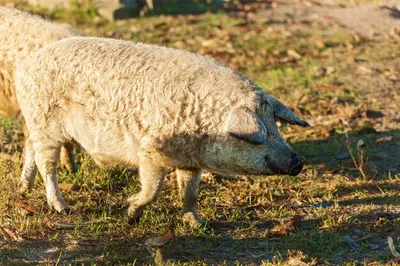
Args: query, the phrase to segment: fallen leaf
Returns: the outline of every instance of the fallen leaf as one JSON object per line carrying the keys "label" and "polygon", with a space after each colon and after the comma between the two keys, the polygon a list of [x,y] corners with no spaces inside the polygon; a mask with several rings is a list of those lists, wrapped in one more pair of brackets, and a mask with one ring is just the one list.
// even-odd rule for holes
{"label": "fallen leaf", "polygon": [[22,200],[18,200],[15,202],[15,206],[22,209],[26,210],[29,214],[33,214],[35,212],[35,208],[26,203],[26,202]]}
{"label": "fallen leaf", "polygon": [[360,38],[358,34],[354,33],[352,36],[355,42],[360,42]]}
{"label": "fallen leaf", "polygon": [[310,265],[306,263],[297,258],[292,258],[290,259],[286,262],[288,264],[286,265],[293,266],[305,266]]}
{"label": "fallen leaf", "polygon": [[224,60],[224,54],[220,52],[216,52],[212,54],[214,58],[216,58],[222,61]]}
{"label": "fallen leaf", "polygon": [[3,237],[6,241],[11,241],[22,242],[24,240],[18,233],[15,229],[13,229],[5,227],[0,227],[0,232]]}
{"label": "fallen leaf", "polygon": [[56,227],[52,221],[47,217],[45,217],[42,222],[42,226],[46,228],[53,229],[53,231]]}
{"label": "fallen leaf", "polygon": [[315,43],[318,48],[324,48],[325,46],[324,42],[320,40],[316,40]]}
{"label": "fallen leaf", "polygon": [[347,62],[350,63],[354,63],[355,62],[355,58],[353,56],[349,56],[347,59]]}
{"label": "fallen leaf", "polygon": [[361,65],[359,66],[358,67],[358,71],[363,74],[368,74],[372,72],[373,71],[369,68],[365,66]]}
{"label": "fallen leaf", "polygon": [[4,153],[0,153],[0,158],[7,160],[12,160],[12,156],[10,154]]}
{"label": "fallen leaf", "polygon": [[327,85],[321,84],[316,86],[317,89],[325,92],[338,92],[343,93],[345,90],[345,88],[340,86]]}
{"label": "fallen leaf", "polygon": [[378,143],[387,142],[389,142],[393,140],[393,136],[387,136],[379,138],[375,141]]}
{"label": "fallen leaf", "polygon": [[272,54],[275,55],[279,55],[281,53],[280,50],[275,49],[275,50],[272,51]]}
{"label": "fallen leaf", "polygon": [[95,177],[92,179],[94,182],[98,182],[102,180],[108,179],[110,177],[106,174],[102,175],[100,175]]}
{"label": "fallen leaf", "polygon": [[295,58],[288,56],[281,58],[280,61],[282,63],[292,62],[295,61]]}
{"label": "fallen leaf", "polygon": [[171,231],[171,222],[169,222],[166,227],[165,232],[161,235],[146,240],[146,245],[150,247],[161,247],[174,237]]}
{"label": "fallen leaf", "polygon": [[346,104],[346,105],[338,107],[336,110],[337,116],[343,118],[350,118],[354,116],[354,111],[352,107]]}
{"label": "fallen leaf", "polygon": [[394,75],[388,75],[388,79],[392,81],[396,81],[395,82],[400,80],[400,77],[397,76],[393,74]]}
{"label": "fallen leaf", "polygon": [[216,40],[214,39],[206,39],[208,40],[203,40],[201,43],[202,46],[205,47],[216,46]]}
{"label": "fallen leaf", "polygon": [[302,57],[299,53],[294,50],[291,49],[287,51],[287,55],[292,57],[296,59],[301,59]]}
{"label": "fallen leaf", "polygon": [[354,46],[349,42],[345,42],[345,44],[348,50],[353,50]]}
{"label": "fallen leaf", "polygon": [[261,51],[261,55],[265,57],[268,55],[268,50],[266,49],[262,49]]}
{"label": "fallen leaf", "polygon": [[327,75],[334,73],[336,70],[334,67],[330,66],[327,66],[325,70]]}
{"label": "fallen leaf", "polygon": [[73,189],[73,184],[69,183],[60,183],[59,186],[60,190],[68,192],[69,191]]}
{"label": "fallen leaf", "polygon": [[277,226],[274,231],[276,231],[280,233],[281,234],[288,235],[291,231],[292,233],[301,221],[303,217],[299,215],[296,215],[290,219],[287,223],[283,224]]}

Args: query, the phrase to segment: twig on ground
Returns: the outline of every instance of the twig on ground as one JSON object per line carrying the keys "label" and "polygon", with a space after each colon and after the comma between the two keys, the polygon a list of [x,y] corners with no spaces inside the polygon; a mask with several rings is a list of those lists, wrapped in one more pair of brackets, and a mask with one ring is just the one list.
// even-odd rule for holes
{"label": "twig on ground", "polygon": [[391,252],[395,258],[400,258],[400,253],[396,251],[393,240],[391,236],[388,236],[387,239],[388,244]]}

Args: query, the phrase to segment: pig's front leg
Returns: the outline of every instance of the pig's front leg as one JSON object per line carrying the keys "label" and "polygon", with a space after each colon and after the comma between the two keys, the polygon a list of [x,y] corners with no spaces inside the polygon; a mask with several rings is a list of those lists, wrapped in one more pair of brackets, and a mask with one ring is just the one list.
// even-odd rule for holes
{"label": "pig's front leg", "polygon": [[151,159],[145,158],[141,158],[139,166],[139,176],[141,185],[141,189],[139,193],[135,194],[128,198],[129,207],[128,210],[128,221],[130,224],[138,222],[143,212],[145,206],[149,204],[154,201],[157,197],[162,188],[166,172],[165,168],[156,165]]}
{"label": "pig's front leg", "polygon": [[182,217],[183,221],[188,223],[191,227],[198,227],[204,225],[204,221],[200,217],[197,211],[197,207],[198,191],[201,177],[202,169],[177,169],[176,172],[179,186],[180,196],[183,202],[182,213]]}

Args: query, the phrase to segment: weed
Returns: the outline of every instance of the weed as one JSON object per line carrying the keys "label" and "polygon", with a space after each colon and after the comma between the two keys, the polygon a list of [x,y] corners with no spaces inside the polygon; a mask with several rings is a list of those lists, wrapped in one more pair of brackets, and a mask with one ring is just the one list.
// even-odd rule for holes
{"label": "weed", "polygon": [[352,150],[350,141],[347,133],[345,133],[345,140],[349,154],[355,167],[361,175],[364,181],[365,180],[372,179],[376,176],[377,172],[376,168],[372,165],[370,163],[370,168],[372,171],[372,176],[367,176],[368,173],[366,172],[368,165],[368,157],[364,157],[364,146],[365,144],[363,140],[359,140],[357,143],[357,157],[354,156]]}

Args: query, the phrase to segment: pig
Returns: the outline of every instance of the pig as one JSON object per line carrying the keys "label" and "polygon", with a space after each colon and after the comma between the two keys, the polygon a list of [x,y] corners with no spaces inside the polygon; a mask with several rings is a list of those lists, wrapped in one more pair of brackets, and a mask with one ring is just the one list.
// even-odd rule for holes
{"label": "pig", "polygon": [[[14,8],[0,6],[0,114],[7,116],[16,116],[20,110],[15,93],[15,85],[14,74],[16,62],[23,59],[31,53],[52,42],[65,38],[77,35],[78,33],[50,22],[37,16],[31,15]],[[61,164],[70,171],[73,171],[76,167],[72,156],[73,150],[72,144],[66,143],[62,149]],[[33,184],[24,184],[23,192]],[[27,131],[24,130],[25,137],[27,137]]]}
{"label": "pig", "polygon": [[309,124],[296,116],[291,110],[236,71],[213,59],[180,50],[141,43],[92,37],[72,37],[48,45],[18,63],[16,72],[17,88],[17,98],[29,132],[29,137],[26,142],[26,155],[21,178],[31,182],[36,174],[36,165],[45,182],[48,205],[58,211],[69,210],[60,192],[55,169],[61,146],[66,142],[75,141],[90,155],[99,166],[106,167],[121,165],[128,167],[138,166],[141,190],[128,198],[128,217],[131,222],[139,219],[146,205],[154,201],[162,188],[165,176],[169,169],[175,169],[183,203],[182,219],[195,227],[204,223],[198,213],[196,205],[201,174],[203,170],[226,175],[272,175],[279,174],[298,175],[302,170],[305,159],[295,153],[279,134],[275,119],[305,127]]}

